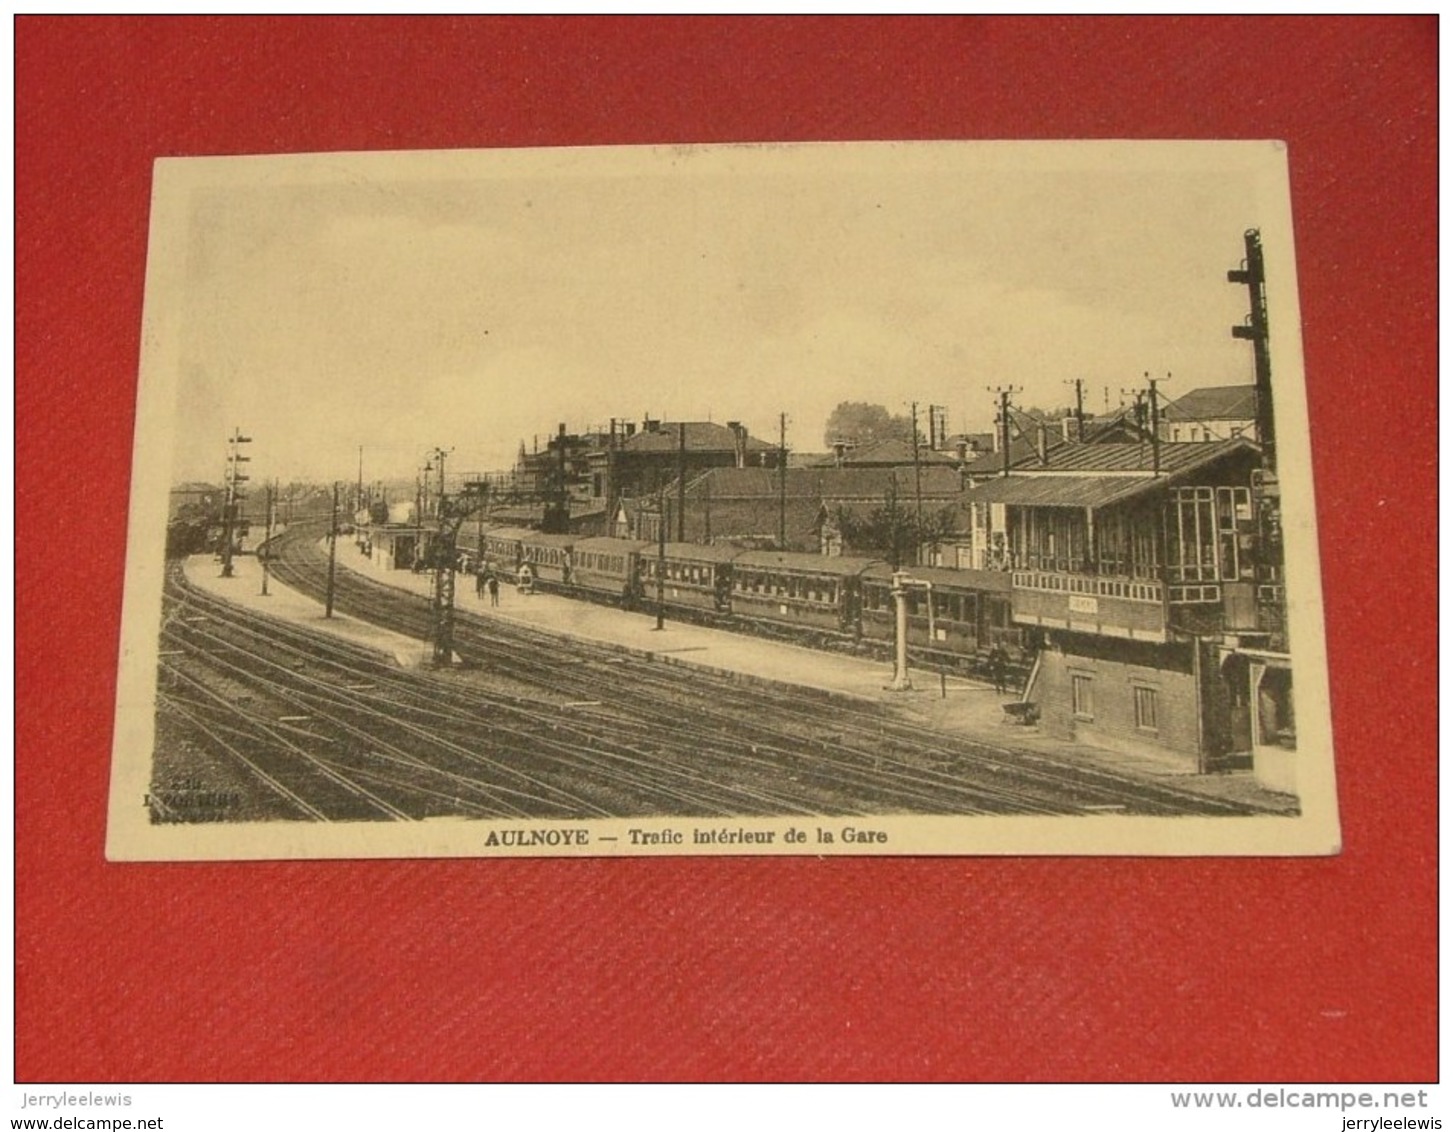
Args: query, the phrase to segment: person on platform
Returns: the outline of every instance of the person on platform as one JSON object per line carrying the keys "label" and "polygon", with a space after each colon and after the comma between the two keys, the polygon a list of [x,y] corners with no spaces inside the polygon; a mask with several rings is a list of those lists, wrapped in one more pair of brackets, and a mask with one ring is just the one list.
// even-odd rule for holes
{"label": "person on platform", "polygon": [[989,658],[990,675],[992,679],[997,693],[1004,694],[1006,690],[1007,678],[1008,657],[1002,645],[996,643],[990,653]]}
{"label": "person on platform", "polygon": [[487,585],[491,607],[498,607],[499,603],[499,583],[497,578],[491,574],[488,579]]}

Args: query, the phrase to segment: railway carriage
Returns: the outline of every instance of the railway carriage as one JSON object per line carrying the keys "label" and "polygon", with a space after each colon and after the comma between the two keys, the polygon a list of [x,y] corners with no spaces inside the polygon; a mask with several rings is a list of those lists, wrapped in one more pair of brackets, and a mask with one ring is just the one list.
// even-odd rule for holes
{"label": "railway carriage", "polygon": [[642,551],[639,563],[639,585],[644,600],[649,604],[656,599],[658,565],[664,565],[661,588],[666,605],[709,613],[728,613],[732,607],[731,577],[733,560],[744,553],[740,548],[680,543],[669,543],[662,557],[648,549]]}
{"label": "railway carriage", "polygon": [[522,540],[537,533],[526,528],[494,527],[484,533],[482,558],[484,568],[495,575],[507,578],[514,578],[522,561],[521,554]]}
{"label": "railway carriage", "polygon": [[772,551],[746,551],[732,561],[731,597],[733,614],[748,620],[758,620],[841,634],[856,635],[861,602],[860,576],[874,560]]}
{"label": "railway carriage", "polygon": [[[1010,576],[1004,572],[948,569],[915,565],[906,571],[917,584],[907,588],[907,642],[914,650],[971,661],[990,650],[997,639],[994,630],[1009,600]],[[863,638],[892,644],[895,636],[895,612],[892,591],[892,568],[883,563],[867,568],[862,577],[862,601],[861,624]]]}
{"label": "railway carriage", "polygon": [[571,587],[598,599],[617,602],[624,608],[633,607],[638,595],[638,557],[654,545],[649,542],[607,537],[577,539],[571,551]]}
{"label": "railway carriage", "polygon": [[562,534],[544,534],[537,532],[528,532],[520,541],[521,566],[529,566],[536,584],[550,589],[563,590],[571,585],[571,551],[577,536]]}

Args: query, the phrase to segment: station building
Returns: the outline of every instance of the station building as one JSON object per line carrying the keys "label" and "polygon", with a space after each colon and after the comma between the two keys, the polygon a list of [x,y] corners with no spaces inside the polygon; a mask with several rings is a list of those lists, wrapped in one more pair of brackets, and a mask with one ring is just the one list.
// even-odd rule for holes
{"label": "station building", "polygon": [[973,565],[1009,574],[1013,620],[1040,635],[1041,650],[1025,696],[1039,704],[1042,724],[1049,732],[1110,747],[1173,753],[1201,772],[1252,766],[1271,787],[1294,791],[1295,726],[1285,645],[1284,590],[1264,584],[1276,555],[1267,543],[1260,448],[1245,439],[1218,442],[1061,445],[1045,461],[1028,461],[969,490]]}

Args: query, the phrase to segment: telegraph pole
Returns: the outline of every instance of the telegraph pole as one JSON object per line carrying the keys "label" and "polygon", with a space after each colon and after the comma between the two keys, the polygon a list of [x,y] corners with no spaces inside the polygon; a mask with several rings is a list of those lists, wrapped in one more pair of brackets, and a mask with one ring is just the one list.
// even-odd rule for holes
{"label": "telegraph pole", "polygon": [[270,542],[272,538],[274,514],[275,487],[273,483],[269,483],[266,488],[265,517],[265,538],[260,550],[262,573],[261,596],[269,596],[269,563],[271,552]]}
{"label": "telegraph pole", "polygon": [[613,534],[616,517],[616,479],[615,468],[618,418],[611,418],[609,440],[606,453],[605,490],[606,510],[606,534]]}
{"label": "telegraph pole", "polygon": [[998,396],[998,414],[996,421],[1000,430],[1000,445],[1002,457],[1002,476],[1006,477],[1010,475],[1011,460],[1010,455],[1010,397],[1019,389],[1010,385],[991,388]]}
{"label": "telegraph pole", "polygon": [[[1145,374],[1149,390],[1149,410],[1153,475],[1159,476],[1160,472],[1160,461],[1159,416],[1157,379],[1150,378],[1148,370]],[[1165,380],[1169,380],[1172,376],[1168,371]]]}
{"label": "telegraph pole", "polygon": [[477,487],[481,494],[480,504],[477,513],[477,557],[476,568],[477,572],[483,572],[484,552],[484,537],[485,515],[488,505],[488,481],[482,479]]}
{"label": "telegraph pole", "polygon": [[438,506],[442,508],[445,495],[445,462],[448,455],[452,453],[452,448],[447,450],[437,447],[432,450],[431,457],[437,459],[439,475]]}
{"label": "telegraph pole", "polygon": [[239,465],[248,462],[251,458],[241,454],[240,445],[251,443],[251,438],[243,436],[235,427],[233,436],[229,440],[229,450],[223,514],[223,533],[221,578],[229,578],[234,575],[233,560],[233,544],[235,531],[239,517],[240,502],[245,497],[238,485],[246,482],[250,478],[241,472]]}
{"label": "telegraph pole", "polygon": [[919,450],[919,437],[917,423],[917,402],[912,402],[911,409],[912,446],[915,494],[915,528],[913,542],[913,556],[916,563],[919,553],[922,536],[922,510],[921,477]]}
{"label": "telegraph pole", "polygon": [[787,414],[781,413],[779,417],[779,512],[778,549],[786,551],[786,494],[787,450],[785,436]]}
{"label": "telegraph pole", "polygon": [[658,494],[658,539],[656,569],[656,621],[655,630],[659,631],[664,629],[664,577],[667,519],[665,506],[666,502],[664,484]]}
{"label": "telegraph pole", "polygon": [[336,548],[338,529],[339,489],[337,480],[333,483],[332,506],[328,539],[329,543],[329,558],[325,599],[325,618],[332,618],[333,614],[336,577]]}
{"label": "telegraph pole", "polygon": [[1257,430],[1258,440],[1262,447],[1265,467],[1275,472],[1276,466],[1276,446],[1271,381],[1271,365],[1269,349],[1269,329],[1265,291],[1265,267],[1259,229],[1249,229],[1243,234],[1246,256],[1240,269],[1228,271],[1228,282],[1246,285],[1249,293],[1250,311],[1245,322],[1230,329],[1234,338],[1253,341],[1255,363]]}
{"label": "telegraph pole", "polygon": [[678,489],[677,542],[684,543],[686,540],[685,531],[687,453],[685,423],[678,423]]}
{"label": "telegraph pole", "polygon": [[1083,380],[1075,377],[1072,382],[1075,388],[1076,439],[1079,443],[1084,443],[1085,421],[1083,402]]}

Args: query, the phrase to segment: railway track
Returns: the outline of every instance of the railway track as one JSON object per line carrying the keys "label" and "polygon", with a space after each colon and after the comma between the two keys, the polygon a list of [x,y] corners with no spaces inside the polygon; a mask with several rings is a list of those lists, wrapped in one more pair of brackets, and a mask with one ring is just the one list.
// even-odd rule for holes
{"label": "railway track", "polygon": [[483,692],[465,675],[408,673],[367,652],[282,622],[242,612],[224,601],[186,588],[174,577],[169,581],[160,712],[176,717],[249,773],[259,787],[293,805],[291,816],[327,820],[445,816],[571,818],[672,814],[714,816],[819,812],[812,805],[837,801],[784,791],[735,767],[701,766],[630,736],[613,738],[585,722],[563,718],[548,702]]}
{"label": "railway track", "polygon": [[[462,612],[456,613],[455,650],[467,666],[488,679],[495,690],[486,695],[476,687],[462,693],[470,704],[504,702],[548,717],[567,748],[589,761],[572,767],[571,775],[601,773],[652,813],[686,814],[721,805],[720,813],[837,814],[898,812],[1030,814],[1103,813],[1232,815],[1260,812],[1246,805],[1127,775],[925,730],[872,708],[799,690],[767,689],[664,666],[602,646],[529,630]],[[431,622],[428,601],[340,569],[334,601],[339,610],[419,639],[427,639]],[[327,564],[315,534],[296,529],[278,542],[272,568],[279,581],[321,598]],[[493,717],[489,726],[515,744],[523,740]],[[632,744],[603,739],[633,735]]]}

